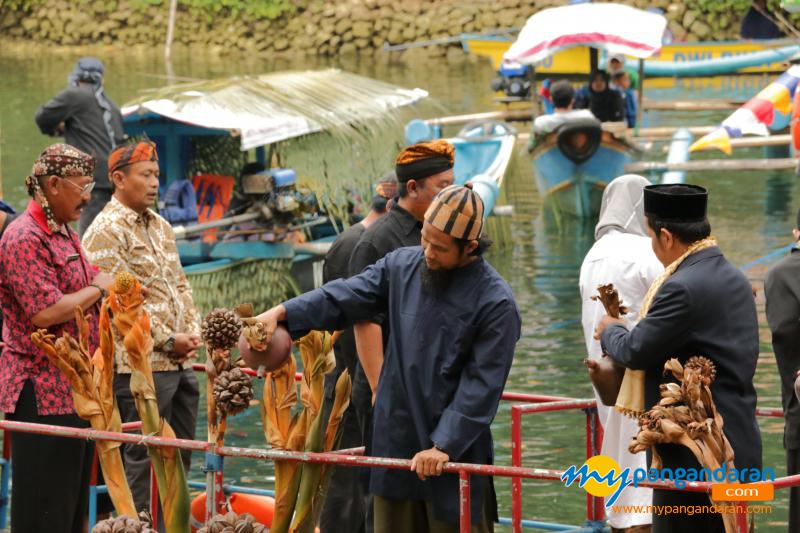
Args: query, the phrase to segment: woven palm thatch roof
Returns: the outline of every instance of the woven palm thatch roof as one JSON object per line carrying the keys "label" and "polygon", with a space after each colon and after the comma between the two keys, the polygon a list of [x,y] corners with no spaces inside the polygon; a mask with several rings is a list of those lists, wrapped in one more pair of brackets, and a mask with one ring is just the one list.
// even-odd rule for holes
{"label": "woven palm thatch roof", "polygon": [[241,137],[241,149],[245,150],[320,131],[328,131],[335,135],[364,134],[364,129],[373,127],[372,123],[393,120],[398,109],[428,96],[427,92],[421,89],[408,89],[335,69],[316,71],[293,71],[272,73],[259,76],[246,76],[176,85],[150,91],[142,97],[123,106],[122,112],[127,122],[155,115],[203,128],[228,130]]}

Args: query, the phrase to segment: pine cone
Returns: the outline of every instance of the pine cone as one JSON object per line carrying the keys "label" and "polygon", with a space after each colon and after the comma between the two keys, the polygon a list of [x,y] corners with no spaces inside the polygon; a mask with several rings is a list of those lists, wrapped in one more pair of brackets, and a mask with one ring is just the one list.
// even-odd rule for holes
{"label": "pine cone", "polygon": [[248,408],[253,395],[252,381],[248,375],[243,372],[241,368],[235,367],[233,369],[224,371],[215,379],[214,383],[213,392],[217,407],[220,414],[232,416],[244,411]]}
{"label": "pine cone", "polygon": [[198,530],[198,533],[268,533],[269,529],[264,525],[256,522],[254,517],[247,513],[238,516],[235,512],[229,512],[224,515],[220,514],[213,516],[205,526]]}
{"label": "pine cone", "polygon": [[242,324],[241,320],[235,312],[231,310],[223,308],[217,308],[212,311],[206,316],[201,325],[201,335],[208,349],[215,349],[228,350],[236,346],[242,329]]}
{"label": "pine cone", "polygon": [[708,380],[708,383],[713,382],[716,376],[716,368],[713,362],[705,356],[691,356],[684,365],[684,369],[693,368],[699,370],[701,375]]}
{"label": "pine cone", "polygon": [[[115,518],[111,518],[98,522],[92,530],[92,533],[157,533],[151,527],[151,522],[130,517],[125,515],[122,515]],[[140,513],[140,517],[145,518],[144,513]],[[149,519],[149,513],[145,516]]]}

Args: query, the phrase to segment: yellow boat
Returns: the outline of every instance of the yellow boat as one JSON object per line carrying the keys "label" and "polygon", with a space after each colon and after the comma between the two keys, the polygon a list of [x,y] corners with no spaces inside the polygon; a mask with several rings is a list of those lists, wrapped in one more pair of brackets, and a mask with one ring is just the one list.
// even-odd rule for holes
{"label": "yellow boat", "polygon": [[[648,63],[667,62],[681,63],[691,61],[699,61],[723,59],[750,53],[777,49],[798,44],[796,40],[786,39],[755,41],[750,40],[713,42],[709,41],[671,43],[663,46],[659,54],[654,56]],[[543,63],[537,66],[537,73],[548,74],[589,74],[589,47],[577,47],[565,50],[548,57]],[[476,55],[490,58],[495,69],[499,68],[503,56],[514,40],[505,36],[474,36],[463,34],[461,40],[464,50]],[[735,72],[752,73],[783,72],[786,68],[785,61],[777,61],[772,63],[739,69]]]}

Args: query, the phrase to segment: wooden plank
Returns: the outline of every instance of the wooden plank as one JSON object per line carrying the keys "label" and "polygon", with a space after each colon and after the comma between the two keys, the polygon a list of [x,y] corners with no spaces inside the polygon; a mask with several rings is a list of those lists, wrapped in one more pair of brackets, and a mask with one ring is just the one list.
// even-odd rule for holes
{"label": "wooden plank", "polygon": [[679,163],[667,163],[663,161],[648,161],[631,163],[625,166],[625,172],[670,171],[702,171],[761,170],[793,170],[797,168],[799,159],[795,158],[784,158],[782,159],[714,159],[690,161]]}

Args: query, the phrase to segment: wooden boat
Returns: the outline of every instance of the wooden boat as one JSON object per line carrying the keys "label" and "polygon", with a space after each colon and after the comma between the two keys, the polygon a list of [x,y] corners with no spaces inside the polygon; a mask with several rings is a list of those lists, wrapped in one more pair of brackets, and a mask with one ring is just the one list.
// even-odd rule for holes
{"label": "wooden boat", "polygon": [[[333,132],[341,136],[372,120],[386,119],[400,107],[414,103],[428,95],[421,89],[411,90],[333,69],[319,71],[275,73],[185,84],[149,91],[145,97],[127,104],[122,109],[125,132],[131,136],[146,136],[157,144],[163,188],[177,180],[193,179],[198,196],[198,212],[212,215],[202,224],[191,227],[176,227],[176,236],[188,238],[179,242],[179,252],[199,307],[206,311],[222,302],[231,303],[251,302],[258,308],[265,308],[301,290],[307,290],[321,281],[321,260],[336,232],[323,212],[277,215],[278,208],[266,198],[281,200],[283,194],[294,195],[297,202],[317,203],[313,195],[302,197],[288,185],[279,187],[276,175],[270,176],[263,194],[255,193],[256,200],[245,213],[234,217],[226,216],[236,176],[229,163],[230,153],[213,153],[211,157],[220,159],[218,167],[205,165],[199,177],[192,162],[201,145],[208,149],[210,140],[233,146],[233,159],[241,159],[241,152],[254,150],[256,161],[268,166],[267,146],[272,150],[277,142],[319,132]],[[212,232],[225,230],[233,224],[246,222],[255,225],[252,235],[259,240],[219,241]],[[281,235],[296,237],[301,228],[312,242],[282,241]],[[267,243],[265,231],[272,231],[276,237]],[[327,235],[319,229],[326,224],[330,230]]]}
{"label": "wooden boat", "polygon": [[623,139],[603,130],[599,121],[579,122],[575,121],[550,134],[537,144],[532,153],[533,170],[539,192],[560,212],[581,218],[592,218],[598,215],[604,188],[610,181],[624,173],[624,168],[638,153],[638,149]]}
{"label": "wooden boat", "polygon": [[[486,215],[491,214],[498,196],[504,177],[512,156],[516,138],[516,130],[507,123],[494,120],[480,120],[466,124],[457,135],[446,139],[455,149],[454,175],[456,184],[462,184],[470,181],[484,202]],[[433,126],[422,120],[413,120],[406,125],[406,142],[410,144],[441,137],[441,127]]]}
{"label": "wooden boat", "polygon": [[[787,39],[769,40],[713,41],[675,42],[664,45],[655,59],[645,64],[645,74],[651,77],[661,76],[670,77],[688,77],[738,73],[745,74],[778,72],[786,69],[787,62],[800,54],[800,47],[795,40]],[[589,75],[589,47],[567,49],[554,55],[537,67],[537,74],[548,75]],[[489,58],[494,68],[499,68],[504,54],[515,40],[505,35],[489,36],[479,36],[465,33],[460,35],[462,47],[468,53]]]}
{"label": "wooden boat", "polygon": [[[659,53],[644,65],[646,75],[650,77],[662,76],[669,77],[687,77],[739,73],[758,73],[782,71],[786,69],[786,63],[800,55],[800,46],[795,38],[767,40],[673,42],[664,44]],[[590,47],[564,47],[537,64],[537,73],[545,75],[564,74],[590,74]],[[460,39],[465,52],[490,58],[495,69],[499,68],[504,56],[515,40],[507,32],[493,35],[461,34]],[[556,34],[562,33],[558,25],[569,26],[572,21],[584,19],[593,10],[598,9],[590,4],[579,4],[545,9],[534,14],[528,21],[527,26],[536,18],[547,17],[554,23],[547,26]],[[599,36],[603,34],[603,27],[598,25]],[[605,64],[605,57],[600,61]]]}
{"label": "wooden boat", "polygon": [[[561,213],[582,218],[593,218],[598,214],[603,190],[607,183],[624,172],[625,167],[637,154],[637,147],[625,140],[625,124],[602,125],[594,118],[572,118],[545,137],[538,139],[532,150],[533,171],[541,196]],[[534,15],[504,56],[505,61],[534,65],[542,64],[555,54],[581,47],[590,47],[613,53],[623,53],[636,57],[641,61],[657,53],[661,46],[661,37],[667,22],[663,16],[627,6],[612,4],[580,4],[545,10]],[[639,87],[641,102],[642,78]]]}

